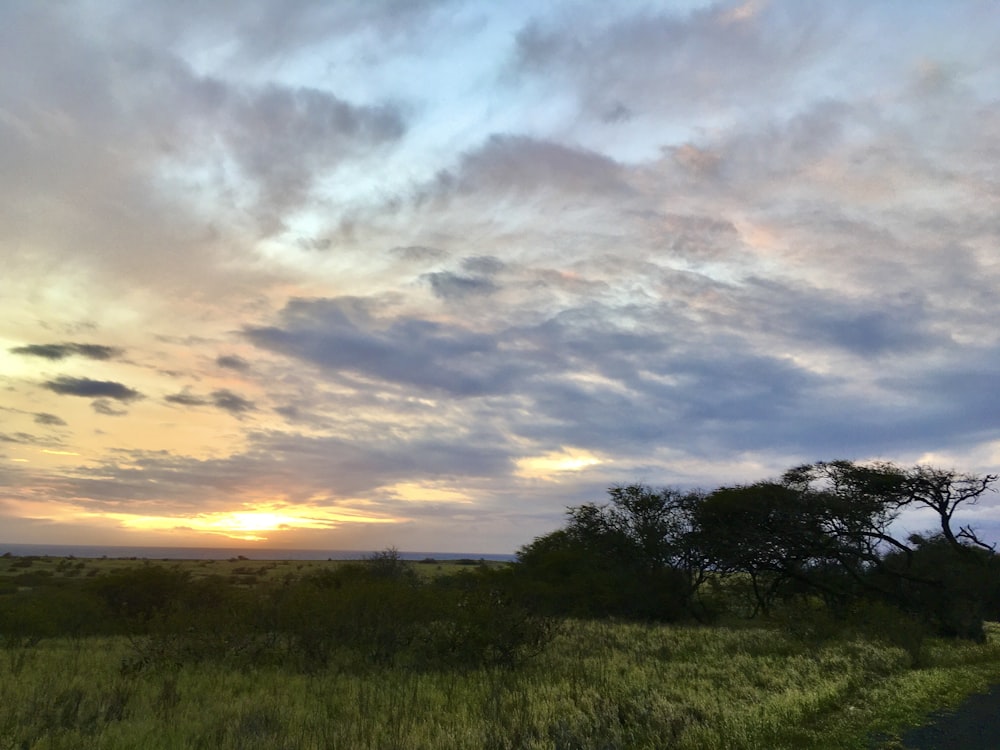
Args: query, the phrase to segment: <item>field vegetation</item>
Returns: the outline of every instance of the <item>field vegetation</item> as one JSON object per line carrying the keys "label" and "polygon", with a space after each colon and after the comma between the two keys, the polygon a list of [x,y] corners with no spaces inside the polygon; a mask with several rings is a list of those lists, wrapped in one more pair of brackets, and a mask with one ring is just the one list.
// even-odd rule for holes
{"label": "field vegetation", "polygon": [[[623,750],[647,748],[898,748],[897,733],[930,713],[1000,680],[1000,575],[995,554],[969,528],[951,529],[953,510],[987,492],[994,478],[838,462],[799,468],[772,482],[695,494],[637,486],[612,488],[608,502],[569,508],[566,526],[523,547],[514,564],[406,562],[392,548],[359,562],[83,560],[0,556],[0,748],[335,748]],[[889,535],[895,512],[926,500],[941,509],[941,531],[901,540]]]}

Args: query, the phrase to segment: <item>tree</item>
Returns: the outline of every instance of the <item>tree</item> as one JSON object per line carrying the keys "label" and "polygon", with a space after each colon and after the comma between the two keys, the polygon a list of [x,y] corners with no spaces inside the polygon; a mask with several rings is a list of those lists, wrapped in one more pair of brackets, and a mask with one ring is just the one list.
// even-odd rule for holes
{"label": "tree", "polygon": [[941,635],[971,639],[982,642],[985,638],[984,620],[997,614],[996,605],[1000,597],[1000,558],[982,547],[956,545],[939,533],[928,537],[913,535],[909,540],[911,547],[906,552],[894,551],[887,554],[882,565],[873,575],[888,595],[887,599],[901,609],[919,617]]}
{"label": "tree", "polygon": [[[821,597],[838,612],[862,598],[877,598],[919,615],[943,633],[978,638],[982,632],[983,605],[976,603],[995,593],[967,583],[971,580],[986,580],[985,569],[993,570],[993,550],[967,526],[954,530],[952,524],[956,511],[964,505],[974,505],[998,478],[994,475],[976,476],[922,466],[901,468],[889,463],[857,464],[843,460],[799,466],[786,472],[779,481],[718,489],[709,495],[695,513],[697,541],[717,573],[740,573],[749,577],[758,608],[766,611],[776,597],[795,593]],[[902,512],[922,508],[936,512],[940,529],[931,546],[923,537],[898,538],[892,527]]]}
{"label": "tree", "polygon": [[699,506],[695,514],[697,543],[715,573],[725,575],[744,574],[750,582],[756,611],[768,612],[773,601],[792,580],[807,580],[808,569],[815,564],[822,532],[810,515],[801,493],[775,482],[760,482],[751,485],[721,488],[709,494]]}
{"label": "tree", "polygon": [[379,552],[374,553],[364,558],[365,565],[365,573],[369,576],[376,579],[399,581],[413,583],[417,583],[417,575],[412,566],[403,559],[397,548],[391,546]]}
{"label": "tree", "polygon": [[959,473],[953,470],[944,470],[923,466],[916,466],[905,473],[902,485],[903,505],[924,507],[937,512],[943,539],[956,550],[969,559],[983,559],[971,554],[971,548],[978,548],[993,552],[996,545],[989,545],[981,540],[970,526],[963,526],[956,532],[952,527],[953,516],[960,506],[974,506],[987,491],[994,491],[992,486],[998,479],[998,475],[991,474],[979,476]]}
{"label": "tree", "polygon": [[536,539],[518,552],[518,571],[524,587],[533,593],[537,604],[568,614],[594,616],[611,615],[672,620],[692,611],[693,597],[703,578],[704,571],[697,548],[691,545],[692,514],[700,499],[699,493],[685,493],[672,489],[655,490],[639,483],[609,488],[610,503],[600,505],[591,503],[569,508],[567,527]]}
{"label": "tree", "polygon": [[[698,612],[696,593],[710,572],[714,580],[748,584],[754,613],[767,612],[778,600],[822,601],[836,617],[853,616],[860,605],[884,612],[892,607],[946,635],[982,638],[984,616],[1000,610],[1000,563],[992,547],[980,539],[970,526],[954,527],[957,511],[977,503],[998,479],[995,475],[979,476],[921,466],[902,468],[887,462],[858,463],[840,460],[802,465],[786,471],[779,479],[716,489],[710,493],[655,490],[640,484],[611,487],[607,504],[589,503],[567,509],[567,526],[535,540],[520,550],[515,573],[521,594],[549,613],[589,616],[609,615],[670,620]],[[897,531],[901,514],[914,510],[934,511],[939,530],[929,537],[901,537]]]}

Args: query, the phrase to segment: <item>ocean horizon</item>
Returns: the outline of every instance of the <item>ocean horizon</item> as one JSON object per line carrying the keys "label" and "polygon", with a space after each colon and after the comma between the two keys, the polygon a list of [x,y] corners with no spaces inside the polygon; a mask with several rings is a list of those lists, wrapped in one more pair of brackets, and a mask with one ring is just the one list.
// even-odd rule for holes
{"label": "ocean horizon", "polygon": [[[248,547],[172,547],[4,543],[0,541],[0,555],[6,553],[19,557],[31,556],[46,557],[101,558],[122,559],[218,560],[242,557],[251,560],[360,560],[378,553],[378,550],[297,549]],[[513,561],[517,557],[512,554],[469,552],[434,552],[397,550],[402,559],[419,561],[424,559],[447,560],[466,559],[496,561]]]}

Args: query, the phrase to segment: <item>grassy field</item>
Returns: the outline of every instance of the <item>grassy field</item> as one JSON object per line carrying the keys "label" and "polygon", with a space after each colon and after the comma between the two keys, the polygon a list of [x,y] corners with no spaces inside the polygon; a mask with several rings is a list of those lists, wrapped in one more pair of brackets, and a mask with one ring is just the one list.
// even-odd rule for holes
{"label": "grassy field", "polygon": [[[374,664],[350,650],[336,651],[321,669],[305,670],[290,664],[213,661],[138,663],[133,636],[7,640],[0,654],[0,749],[159,748],[313,748],[443,750],[542,748],[558,750],[849,748],[894,747],[894,736],[929,713],[1000,680],[1000,627],[991,625],[987,644],[929,639],[914,645],[901,636],[886,642],[847,631],[832,633],[823,621],[792,621],[705,627],[583,621],[565,621],[546,650],[513,668],[416,668],[402,664]],[[22,558],[0,559],[0,573],[21,587],[20,574],[34,570],[74,578],[107,574],[119,561],[36,560],[29,566],[8,568]],[[267,563],[236,561],[170,563],[230,576],[285,576],[330,563]]]}
{"label": "grassy field", "polygon": [[[148,560],[136,558],[68,558],[49,556],[0,556],[0,586],[9,588],[21,585],[33,585],[46,579],[84,578],[97,576],[131,568],[141,564],[154,564],[174,570],[188,572],[194,577],[220,576],[249,585],[265,582],[278,582],[287,578],[296,579],[313,572],[336,569],[359,561],[319,560],[251,560],[240,556],[217,560],[190,560],[174,559]],[[482,565],[497,567],[508,563],[470,559],[439,560],[428,558],[409,563],[410,568],[422,579],[431,579]]]}

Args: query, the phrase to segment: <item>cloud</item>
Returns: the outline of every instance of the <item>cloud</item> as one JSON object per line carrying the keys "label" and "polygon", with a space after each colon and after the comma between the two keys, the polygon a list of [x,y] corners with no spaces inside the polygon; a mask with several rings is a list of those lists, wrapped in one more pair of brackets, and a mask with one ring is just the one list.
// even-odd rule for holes
{"label": "cloud", "polygon": [[68,395],[91,398],[112,399],[124,402],[129,402],[143,398],[141,393],[120,383],[112,381],[102,381],[85,378],[67,377],[65,376],[43,383],[43,387],[61,395]]}
{"label": "cloud", "polygon": [[479,274],[489,277],[501,272],[507,265],[504,261],[494,256],[471,256],[463,258],[461,264],[463,269],[469,272]]}
{"label": "cloud", "polygon": [[433,261],[447,256],[446,252],[440,249],[436,248],[418,245],[412,245],[410,246],[402,246],[392,247],[389,252],[407,261]]}
{"label": "cloud", "polygon": [[[962,416],[975,407],[979,385],[956,391],[935,384],[939,405],[926,398],[912,380],[886,380],[893,372],[902,376],[922,361],[925,373],[938,371],[925,360],[928,352],[968,359],[950,340],[933,334],[926,326],[920,298],[848,300],[820,289],[752,280],[736,286],[704,280],[687,288],[673,283],[673,298],[614,308],[595,304],[570,310],[531,326],[501,325],[488,335],[451,324],[389,315],[377,305],[347,298],[293,301],[283,311],[276,327],[247,329],[245,334],[254,344],[319,366],[321,374],[344,387],[381,389],[400,398],[451,396],[467,400],[460,418],[504,426],[505,444],[514,439],[544,446],[570,445],[633,462],[650,460],[660,446],[674,446],[698,460],[767,452],[808,460],[831,455],[863,456],[917,450],[946,434],[953,440],[974,425]],[[344,380],[347,372],[363,376],[360,382]]]}
{"label": "cloud", "polygon": [[511,360],[500,351],[498,338],[455,325],[447,325],[420,318],[379,319],[373,316],[369,305],[355,298],[291,300],[282,311],[278,326],[244,328],[243,335],[256,346],[307,361],[333,372],[346,371],[381,380],[459,396],[506,392],[533,367],[530,362]]}
{"label": "cloud", "polygon": [[608,123],[615,123],[627,121],[633,117],[633,113],[630,109],[620,102],[615,102],[602,116],[602,121]]}
{"label": "cloud", "polygon": [[277,222],[283,213],[305,201],[319,177],[333,169],[343,160],[358,155],[372,146],[398,140],[406,130],[401,114],[390,105],[352,105],[325,91],[306,88],[289,88],[270,85],[259,90],[233,94],[224,112],[229,155],[234,158],[245,176],[257,184],[260,196],[258,208],[271,214]]}
{"label": "cloud", "polygon": [[241,416],[247,412],[252,411],[256,409],[254,403],[226,389],[215,390],[211,395],[212,403],[218,408],[223,410],[235,416]]}
{"label": "cloud", "polygon": [[[333,380],[350,370],[402,389],[402,394],[444,394],[474,400],[467,408],[486,422],[504,424],[511,434],[549,445],[577,445],[592,450],[642,450],[655,444],[670,444],[697,433],[698,441],[688,441],[688,450],[701,454],[721,450],[746,450],[759,443],[758,424],[779,416],[783,424],[809,413],[809,399],[832,382],[782,358],[753,353],[751,341],[732,338],[724,348],[699,337],[670,337],[669,330],[684,323],[676,313],[647,311],[651,319],[660,318],[657,327],[636,331],[635,321],[611,322],[622,313],[592,305],[530,327],[507,327],[488,337],[461,328],[405,318],[388,320],[373,317],[350,300],[299,300],[285,309],[283,327],[248,329],[245,334],[257,345],[317,364]],[[803,436],[797,432],[772,444],[792,444]],[[502,396],[495,404],[484,400]]]}
{"label": "cloud", "polygon": [[318,252],[327,252],[333,245],[333,241],[330,237],[316,238],[312,238],[302,237],[298,239],[297,244],[301,249]]}
{"label": "cloud", "polygon": [[48,426],[66,426],[67,423],[61,418],[56,415],[48,413],[36,413],[34,416],[34,420],[36,424]]}
{"label": "cloud", "polygon": [[[5,116],[0,123],[0,159],[19,175],[17,183],[1,182],[4,255],[19,267],[18,280],[44,275],[49,285],[73,283],[78,274],[94,274],[88,285],[106,290],[105,307],[121,305],[127,294],[143,284],[162,289],[180,282],[190,291],[192,276],[197,276],[201,285],[213,287],[214,274],[203,273],[220,257],[207,224],[185,206],[186,199],[164,186],[165,162],[180,155],[174,144],[197,145],[194,109],[207,107],[212,95],[173,57],[120,34],[104,40],[88,19],[76,17],[73,7],[24,7],[6,16],[0,34],[3,66],[13,74],[0,81],[0,96],[5,100]],[[51,39],[66,56],[36,56],[32,39]],[[45,204],[54,207],[42,228],[33,220]],[[230,285],[247,275],[233,269]]]}
{"label": "cloud", "polygon": [[435,296],[443,300],[460,300],[469,297],[490,295],[499,290],[499,285],[492,279],[508,265],[495,256],[472,256],[461,259],[462,274],[449,271],[437,271],[424,274],[421,278],[428,281]]}
{"label": "cloud", "polygon": [[182,392],[168,395],[163,398],[168,403],[184,406],[201,406],[206,405],[210,402],[204,398],[193,395],[186,389]]}
{"label": "cloud", "polygon": [[272,431],[249,433],[247,449],[217,458],[201,459],[159,451],[121,451],[116,460],[106,460],[95,466],[85,465],[53,479],[53,496],[70,500],[86,497],[93,507],[143,515],[151,506],[163,513],[191,513],[231,508],[231,498],[246,492],[304,506],[314,504],[327,509],[354,506],[353,498],[370,497],[360,506],[372,514],[406,514],[407,503],[394,501],[388,492],[378,491],[404,481],[433,481],[445,478],[484,479],[513,470],[512,458],[489,428],[471,426],[449,435],[422,434],[408,438],[390,435],[319,437]]}
{"label": "cloud", "polygon": [[124,351],[119,348],[101,345],[72,343],[62,344],[28,345],[9,349],[12,353],[30,356],[34,356],[54,360],[61,360],[73,355],[76,355],[95,360],[110,360],[121,355]]}
{"label": "cloud", "polygon": [[621,166],[613,160],[598,153],[550,141],[512,134],[496,134],[489,137],[483,145],[464,154],[455,175],[442,174],[438,179],[440,185],[459,193],[487,191],[502,194],[508,191],[531,192],[556,189],[569,194],[618,195],[626,194],[630,190]]}
{"label": "cloud", "polygon": [[216,358],[216,364],[221,367],[242,372],[250,370],[250,363],[241,357],[236,355],[222,355]]}
{"label": "cloud", "polygon": [[801,282],[782,281],[755,277],[746,280],[740,289],[734,293],[732,309],[725,315],[752,316],[760,332],[794,342],[800,351],[838,349],[870,361],[876,358],[951,346],[950,339],[933,330],[928,298],[922,293],[847,295]]}
{"label": "cloud", "polygon": [[19,432],[14,434],[0,433],[0,442],[20,444],[33,444],[38,442],[38,439],[34,436],[27,433]]}
{"label": "cloud", "polygon": [[[149,22],[157,10],[139,20],[114,2],[100,18],[72,6],[22,8],[5,16],[0,42],[4,67],[11,73],[0,84],[5,116],[0,119],[0,158],[20,179],[0,185],[5,256],[34,273],[77,279],[89,273],[118,305],[138,286],[177,291],[179,300],[217,299],[244,294],[273,279],[271,266],[249,268],[242,257],[261,234],[281,233],[291,215],[311,206],[325,182],[345,166],[376,161],[406,134],[406,121],[401,107],[389,100],[351,101],[328,88],[247,75],[233,69],[207,71],[183,56],[188,44],[179,40],[191,33],[189,13],[164,12],[163,26]],[[251,13],[245,29],[221,21],[230,11],[206,14],[221,25],[201,28],[191,41],[195,48],[216,32],[225,45],[236,44],[257,20]],[[67,56],[36,56],[31,39],[54,39]],[[34,219],[46,205],[57,206],[42,229]],[[127,35],[119,32],[125,22],[130,24]]]}
{"label": "cloud", "polygon": [[99,398],[91,402],[91,407],[96,413],[107,416],[124,416],[128,414],[127,410],[116,407],[113,401],[108,398]]}
{"label": "cloud", "polygon": [[756,96],[794,95],[798,76],[806,76],[822,51],[829,48],[846,19],[847,12],[825,8],[799,8],[795,3],[775,3],[734,23],[723,3],[684,13],[667,7],[619,14],[605,11],[580,15],[571,8],[528,23],[518,32],[512,66],[516,75],[538,83],[555,97],[574,95],[593,119],[609,119],[606,113],[634,111],[660,115],[684,112],[690,119],[718,114],[752,102]]}
{"label": "cloud", "polygon": [[290,422],[306,422],[310,421],[309,415],[303,413],[301,409],[295,404],[277,406],[273,410]]}
{"label": "cloud", "polygon": [[[349,61],[371,64],[390,52],[412,52],[413,48],[421,49],[428,41],[412,31],[423,26],[438,12],[444,10],[444,19],[448,17],[449,4],[434,0],[386,0],[373,5],[365,2],[349,2],[330,5],[300,1],[281,9],[235,3],[178,8],[171,6],[153,8],[140,19],[147,29],[172,44],[193,43],[205,38],[228,41],[226,61],[236,67],[253,69],[270,64],[278,65],[287,58],[290,50],[301,50],[311,55],[323,51],[328,56],[345,55]],[[357,62],[350,43],[345,50],[327,45],[331,37],[365,44],[366,54]],[[121,10],[107,19],[112,29],[130,17],[127,10]]]}
{"label": "cloud", "polygon": [[254,403],[227,389],[218,389],[205,397],[192,394],[187,388],[181,392],[168,395],[164,397],[164,401],[168,403],[186,407],[213,406],[229,413],[234,416],[241,417],[248,412],[256,410]]}
{"label": "cloud", "polygon": [[434,295],[442,299],[461,299],[471,295],[489,295],[497,290],[496,284],[488,278],[469,276],[464,276],[449,272],[432,272],[423,276],[429,281]]}

